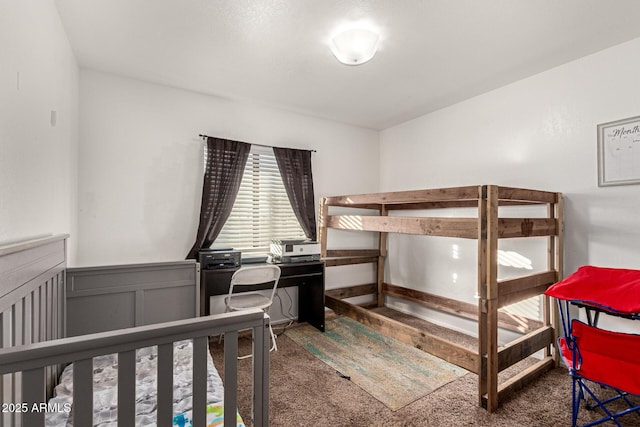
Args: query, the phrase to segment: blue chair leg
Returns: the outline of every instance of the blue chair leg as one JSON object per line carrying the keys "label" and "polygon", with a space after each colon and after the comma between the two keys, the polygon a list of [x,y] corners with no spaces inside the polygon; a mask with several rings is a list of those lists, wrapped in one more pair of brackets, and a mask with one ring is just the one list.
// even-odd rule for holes
{"label": "blue chair leg", "polygon": [[572,375],[572,427],[577,427],[577,417],[583,392],[578,379]]}

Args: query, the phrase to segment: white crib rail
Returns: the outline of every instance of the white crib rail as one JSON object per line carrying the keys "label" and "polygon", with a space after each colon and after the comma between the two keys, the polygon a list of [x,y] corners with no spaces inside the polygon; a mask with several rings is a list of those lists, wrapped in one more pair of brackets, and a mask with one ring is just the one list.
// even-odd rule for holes
{"label": "white crib rail", "polygon": [[225,368],[224,423],[226,427],[236,426],[238,330],[252,329],[254,338],[253,357],[253,425],[257,427],[268,426],[269,335],[268,331],[269,319],[260,309],[236,313],[227,313],[197,318],[87,335],[0,349],[0,375],[21,372],[22,392],[21,402],[29,411],[21,413],[23,426],[44,426],[44,411],[30,410],[46,402],[46,367],[74,362],[73,389],[73,416],[75,425],[92,425],[93,403],[92,361],[95,356],[118,353],[118,425],[135,425],[135,349],[158,345],[158,426],[172,426],[173,359],[173,342],[193,338],[193,426],[206,426],[206,380],[208,336],[225,333],[224,364]]}

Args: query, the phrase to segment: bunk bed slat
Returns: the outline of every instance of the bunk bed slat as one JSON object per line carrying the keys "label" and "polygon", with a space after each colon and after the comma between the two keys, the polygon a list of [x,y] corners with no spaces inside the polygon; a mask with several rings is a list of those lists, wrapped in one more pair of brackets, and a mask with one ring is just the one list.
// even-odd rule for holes
{"label": "bunk bed slat", "polygon": [[327,290],[326,289],[325,294],[334,298],[341,299],[373,294],[377,293],[377,283],[370,284],[365,284]]}
{"label": "bunk bed slat", "polygon": [[556,271],[548,271],[540,273],[508,280],[499,281],[499,294],[498,303],[499,307],[503,307],[534,296],[540,295],[552,284],[558,280]]}
{"label": "bunk bed slat", "polygon": [[118,353],[118,425],[122,427],[135,425],[135,390],[136,368],[136,358],[135,349]]}
{"label": "bunk bed slat", "polygon": [[498,221],[498,238],[536,237],[537,236],[553,236],[557,234],[557,220],[550,218],[500,218]]}
{"label": "bunk bed slat", "polygon": [[[460,317],[474,320],[478,320],[478,309],[477,304],[473,304],[405,287],[384,283],[383,290],[385,294],[391,296],[414,302],[429,308],[443,312],[450,313]],[[515,332],[526,333],[539,328],[542,326],[542,322],[538,320],[519,316],[515,320],[513,315],[508,313],[498,312],[498,323],[501,328],[507,329]],[[339,298],[346,298],[342,294],[343,289],[351,289],[349,288],[337,288],[326,294]]]}
{"label": "bunk bed slat", "polygon": [[326,267],[339,266],[361,264],[374,263],[378,263],[378,256],[363,257],[357,256],[359,257],[330,258],[326,258],[324,259]]}
{"label": "bunk bed slat", "polygon": [[332,228],[345,230],[387,232],[396,233],[425,235],[454,237],[474,239],[478,238],[477,221],[475,218],[448,218],[426,217],[377,216],[361,215],[332,215],[327,220],[327,226]]}
{"label": "bunk bed slat", "polygon": [[340,249],[336,250],[327,250],[326,258],[339,257],[376,257],[380,255],[380,251],[377,249]]}
{"label": "bunk bed slat", "polygon": [[408,210],[425,209],[423,210],[434,209],[459,208],[474,208],[478,206],[478,200],[452,200],[450,201],[422,202],[406,203],[387,205],[386,206],[389,211],[394,210]]}
{"label": "bunk bed slat", "polygon": [[[500,384],[497,393],[498,401],[502,401],[508,396],[517,391],[523,388],[532,381],[555,367],[555,360],[551,357],[546,357],[538,362]],[[487,395],[481,397],[486,404]]]}
{"label": "bunk bed slat", "polygon": [[550,326],[543,326],[542,328],[531,332],[507,344],[500,349],[498,353],[498,370],[501,371],[535,353],[535,352],[548,346],[554,342],[554,329]]}
{"label": "bunk bed slat", "polygon": [[326,197],[327,203],[330,206],[360,207],[364,205],[389,205],[406,203],[425,202],[433,202],[466,199],[478,199],[478,186],[469,186],[465,187],[456,187],[435,189],[415,190],[391,192],[328,197]]}
{"label": "bunk bed slat", "polygon": [[545,191],[499,186],[498,189],[498,196],[500,200],[509,200],[544,203],[557,203],[558,199],[558,193]]}

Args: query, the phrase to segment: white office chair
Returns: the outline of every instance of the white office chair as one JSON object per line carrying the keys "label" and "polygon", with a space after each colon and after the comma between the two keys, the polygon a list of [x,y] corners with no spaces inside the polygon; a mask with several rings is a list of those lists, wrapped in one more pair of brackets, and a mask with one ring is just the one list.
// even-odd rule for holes
{"label": "white office chair", "polygon": [[[243,267],[237,270],[232,276],[228,296],[225,297],[226,312],[233,311],[240,311],[252,308],[258,308],[264,310],[267,315],[272,304],[280,276],[281,272],[280,268],[275,265],[259,265],[261,266]],[[255,285],[269,283],[273,281],[273,285],[269,298],[259,291],[251,290]],[[271,327],[271,322],[269,322],[269,326],[271,337],[273,343],[270,351],[277,351],[276,337]],[[243,291],[247,288],[251,288],[247,291]]]}

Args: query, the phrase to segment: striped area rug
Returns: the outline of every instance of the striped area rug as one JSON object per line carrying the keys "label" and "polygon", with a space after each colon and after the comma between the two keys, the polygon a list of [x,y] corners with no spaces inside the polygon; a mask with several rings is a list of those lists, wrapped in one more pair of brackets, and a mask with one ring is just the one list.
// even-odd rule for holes
{"label": "striped area rug", "polygon": [[286,335],[311,353],[359,386],[375,398],[393,410],[399,409],[463,375],[469,372],[463,369],[381,333],[349,318],[340,317],[326,323],[326,332],[322,333],[312,326],[306,324],[286,331]]}

